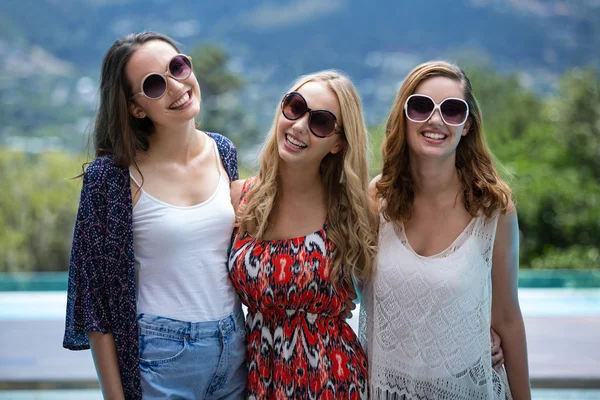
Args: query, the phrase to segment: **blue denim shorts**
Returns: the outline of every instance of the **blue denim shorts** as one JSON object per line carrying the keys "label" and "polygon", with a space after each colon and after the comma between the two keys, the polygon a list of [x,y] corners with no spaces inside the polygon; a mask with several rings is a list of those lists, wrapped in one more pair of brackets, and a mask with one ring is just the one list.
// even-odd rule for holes
{"label": "blue denim shorts", "polygon": [[241,310],[219,321],[192,323],[144,314],[138,315],[141,378],[142,394],[144,399],[241,399],[245,398],[246,376],[246,346],[244,317]]}

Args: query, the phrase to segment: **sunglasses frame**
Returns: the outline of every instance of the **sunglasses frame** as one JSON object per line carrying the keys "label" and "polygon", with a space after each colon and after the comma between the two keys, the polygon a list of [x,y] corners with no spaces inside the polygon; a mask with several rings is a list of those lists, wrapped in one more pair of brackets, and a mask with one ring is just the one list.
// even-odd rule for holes
{"label": "sunglasses frame", "polygon": [[[452,126],[459,126],[465,123],[470,115],[469,112],[470,112],[468,103],[463,99],[453,97],[449,97],[442,100],[439,104],[434,101],[431,97],[423,94],[412,94],[406,99],[404,106],[405,115],[410,121],[418,123],[422,123],[428,121],[432,116],[437,109],[441,117],[445,124]],[[422,97],[430,99],[434,105],[434,106],[430,114],[423,120],[416,120],[411,118],[408,114],[408,106],[409,100],[414,97]],[[445,118],[441,109],[441,105],[448,100],[457,100],[465,104],[466,108],[465,118],[461,123],[455,124],[447,122]]]}
{"label": "sunglasses frame", "polygon": [[[131,96],[129,100],[133,100],[136,97],[142,95],[150,100],[158,100],[163,97],[166,93],[168,88],[168,81],[167,77],[170,77],[178,81],[182,81],[189,78],[193,72],[193,68],[192,57],[181,53],[172,57],[167,64],[167,70],[163,73],[152,72],[145,75],[141,82],[141,91]],[[165,89],[162,95],[156,98],[147,96],[143,89],[145,81],[149,76],[157,75],[161,77],[165,82]],[[189,60],[190,66],[190,73],[186,77],[182,78],[178,78],[172,75],[169,70],[169,67],[174,58],[181,56]]]}
{"label": "sunglasses frame", "polygon": [[[286,93],[281,102],[281,107],[282,115],[287,119],[291,121],[295,121],[299,119],[303,116],[308,112],[309,116],[308,126],[311,133],[315,136],[319,138],[325,138],[333,135],[340,132],[337,131],[343,131],[343,129],[337,122],[337,118],[334,113],[328,110],[322,109],[317,110],[313,110],[309,108],[305,99],[302,94],[296,91]],[[314,112],[323,112],[327,113],[333,117],[334,127],[332,131],[328,134],[324,136],[319,135],[314,132],[311,126],[312,116]],[[293,95],[295,95],[300,97],[304,103],[306,110],[296,118],[290,118],[285,114],[284,109],[284,103],[286,99]]]}

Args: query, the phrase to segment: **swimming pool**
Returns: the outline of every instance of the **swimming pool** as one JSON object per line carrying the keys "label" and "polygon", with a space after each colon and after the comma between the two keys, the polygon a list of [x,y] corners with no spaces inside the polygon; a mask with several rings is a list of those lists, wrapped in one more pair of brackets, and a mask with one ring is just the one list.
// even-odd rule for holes
{"label": "swimming pool", "polygon": [[[521,308],[524,316],[600,316],[600,288],[588,289],[532,288],[519,288],[519,297]],[[27,292],[0,292],[0,320],[39,319],[64,319],[66,306],[66,292],[54,291],[29,291]]]}
{"label": "swimming pool", "polygon": [[[519,288],[526,288],[600,288],[600,269],[578,270],[541,270],[521,269],[519,272]],[[13,291],[67,291],[68,272],[42,272],[40,273],[0,273],[0,292]]]}
{"label": "swimming pool", "polygon": [[[600,353],[597,346],[600,335],[600,286],[589,285],[597,278],[597,273],[568,275],[551,273],[541,278],[536,275],[522,276],[519,289],[519,298],[527,330],[530,373],[534,386],[533,399],[540,400],[600,399]],[[30,400],[79,399],[102,399],[99,389],[59,390],[63,388],[93,387],[96,377],[90,352],[70,352],[61,348],[66,306],[66,286],[61,291],[57,282],[64,279],[65,275],[57,274],[43,284],[37,279],[29,280],[28,291],[15,291],[14,281],[12,291],[2,291],[0,278],[0,321],[9,321],[0,332],[0,340],[4,343],[0,351],[0,382],[55,382],[60,381],[87,382],[87,385],[64,386],[24,386],[43,389],[55,387],[55,390],[38,390],[0,391],[0,399]],[[39,345],[19,350],[24,332],[41,336],[33,341]],[[354,330],[358,328],[358,309],[349,321]],[[538,287],[539,282],[544,282],[552,287]],[[554,387],[595,389],[552,389]],[[565,382],[569,384],[557,386],[555,382]]]}

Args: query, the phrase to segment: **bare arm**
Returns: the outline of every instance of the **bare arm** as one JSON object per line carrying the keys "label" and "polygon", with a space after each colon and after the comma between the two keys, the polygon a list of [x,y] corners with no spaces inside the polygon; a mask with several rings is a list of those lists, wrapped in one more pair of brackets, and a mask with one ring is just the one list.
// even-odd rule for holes
{"label": "bare arm", "polygon": [[104,399],[117,400],[125,399],[122,385],[118,363],[116,347],[114,337],[112,333],[105,334],[101,332],[88,332],[88,336],[95,365]]}
{"label": "bare arm", "polygon": [[231,182],[230,192],[231,202],[233,206],[235,213],[237,214],[238,209],[244,183],[245,183],[245,179],[243,180],[238,180]]}
{"label": "bare arm", "polygon": [[502,347],[504,352],[505,366],[513,398],[518,400],[531,398],[529,379],[526,341],[524,324],[518,300],[518,295],[519,239],[517,215],[513,203],[506,214],[501,214],[499,218],[493,254],[492,281],[492,326],[498,333],[502,339]]}

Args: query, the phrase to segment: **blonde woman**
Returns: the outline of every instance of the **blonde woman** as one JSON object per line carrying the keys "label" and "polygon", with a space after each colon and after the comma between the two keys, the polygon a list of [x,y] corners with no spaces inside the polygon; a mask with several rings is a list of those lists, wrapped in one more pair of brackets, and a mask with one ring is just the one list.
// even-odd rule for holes
{"label": "blonde woman", "polygon": [[[508,185],[500,178],[492,162],[492,155],[484,140],[480,110],[467,77],[459,67],[446,62],[432,61],[418,66],[410,72],[400,88],[388,120],[383,148],[383,171],[372,183],[371,192],[380,213],[378,270],[366,288],[362,308],[367,314],[360,327],[365,327],[372,398],[401,399],[510,399],[530,399],[525,331],[517,294],[518,254],[518,229],[516,212]],[[498,372],[492,368],[490,348],[490,326],[502,337],[506,372],[501,367]]]}
{"label": "blonde woman", "polygon": [[299,78],[277,108],[275,119],[261,156],[259,176],[232,183],[232,200],[238,212],[238,226],[229,261],[230,277],[248,310],[247,320],[248,362],[247,396],[252,399],[275,398],[366,398],[368,394],[366,357],[354,332],[344,319],[354,277],[359,281],[368,279],[372,268],[376,242],[374,214],[369,211],[367,191],[367,135],[357,92],[349,79],[336,71],[324,71]]}

